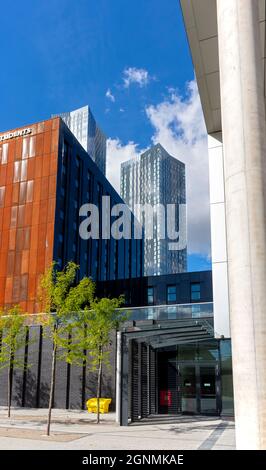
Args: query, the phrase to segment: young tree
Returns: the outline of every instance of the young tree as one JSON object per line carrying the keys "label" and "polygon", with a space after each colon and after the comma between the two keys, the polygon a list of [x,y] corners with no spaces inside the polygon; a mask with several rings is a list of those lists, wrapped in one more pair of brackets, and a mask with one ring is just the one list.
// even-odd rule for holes
{"label": "young tree", "polygon": [[[75,282],[77,271],[79,267],[73,262],[69,262],[63,271],[56,270],[56,263],[53,263],[43,276],[40,283],[40,302],[44,313],[43,322],[47,327],[53,342],[52,361],[50,387],[49,403],[46,435],[50,435],[51,417],[52,409],[54,398],[56,359],[58,347],[64,347],[64,338],[69,332],[74,317],[75,319],[75,312],[79,312],[85,305],[90,305],[94,295],[95,285],[91,279],[87,278],[83,278],[78,284]],[[69,348],[69,340],[66,347]]]}
{"label": "young tree", "polygon": [[87,347],[89,355],[88,360],[91,364],[92,370],[97,371],[98,378],[97,381],[97,423],[100,423],[100,400],[102,380],[102,368],[104,364],[110,367],[110,335],[113,330],[117,330],[121,324],[127,319],[127,315],[124,311],[119,309],[124,302],[123,296],[111,299],[107,298],[97,299],[91,303],[91,310],[87,322],[88,334],[87,343]]}
{"label": "young tree", "polygon": [[1,337],[0,356],[0,369],[8,369],[7,403],[8,413],[8,419],[11,415],[11,398],[12,376],[14,368],[25,370],[24,357],[23,359],[19,357],[18,352],[26,345],[26,333],[25,318],[19,306],[14,306],[4,311],[0,311],[0,333]]}
{"label": "young tree", "polygon": [[58,345],[61,351],[60,358],[68,363],[83,367],[85,366],[98,373],[97,388],[97,423],[99,423],[99,404],[102,381],[102,365],[110,366],[110,335],[111,331],[115,330],[127,319],[127,315],[119,309],[124,302],[123,295],[118,298],[108,299],[110,298],[96,299],[91,302],[91,308],[87,307],[84,310],[73,313],[71,320],[66,327],[68,334],[58,337]]}

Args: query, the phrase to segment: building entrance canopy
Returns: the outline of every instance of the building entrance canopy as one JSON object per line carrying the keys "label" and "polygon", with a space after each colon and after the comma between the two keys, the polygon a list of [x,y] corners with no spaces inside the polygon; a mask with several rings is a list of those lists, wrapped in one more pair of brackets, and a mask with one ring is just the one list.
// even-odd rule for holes
{"label": "building entrance canopy", "polygon": [[158,409],[157,358],[157,352],[163,348],[171,348],[172,346],[202,342],[214,339],[213,322],[212,317],[197,319],[187,319],[167,321],[149,320],[151,321],[133,321],[124,328],[123,331],[118,333],[117,352],[118,350],[117,371],[117,406],[118,414],[117,418],[121,425],[128,425],[128,423],[150,415],[155,414]]}
{"label": "building entrance canopy", "polygon": [[145,342],[148,345],[156,349],[173,345],[210,339],[214,337],[212,317],[207,319],[190,319],[186,320],[160,321],[154,320],[145,322],[146,321],[133,322],[132,326],[125,328],[123,332],[126,341],[133,340],[133,339],[139,343]]}

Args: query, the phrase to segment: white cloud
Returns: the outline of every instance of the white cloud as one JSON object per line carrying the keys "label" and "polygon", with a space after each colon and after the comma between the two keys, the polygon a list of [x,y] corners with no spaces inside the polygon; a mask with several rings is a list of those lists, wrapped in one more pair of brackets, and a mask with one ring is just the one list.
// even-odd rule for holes
{"label": "white cloud", "polygon": [[110,101],[115,102],[115,98],[110,89],[109,87],[108,90],[107,90],[105,95]]}
{"label": "white cloud", "polygon": [[129,67],[129,68],[124,69],[123,74],[124,87],[127,88],[132,84],[135,83],[139,85],[140,87],[144,87],[146,85],[150,82],[152,78],[149,74],[148,71],[142,68]]}
{"label": "white cloud", "polygon": [[[160,143],[171,155],[184,162],[186,167],[188,229],[188,252],[210,256],[210,228],[209,205],[208,161],[207,152],[207,138],[200,100],[197,88],[196,81],[188,82],[186,97],[181,96],[175,89],[169,89],[167,98],[156,106],[146,106],[146,115],[154,129],[152,144]],[[125,145],[118,139],[108,139],[107,144],[107,176],[119,193],[120,185],[120,167],[121,163],[135,157],[144,150],[139,150],[137,144],[130,142]]]}
{"label": "white cloud", "polygon": [[120,194],[120,169],[121,163],[133,158],[136,158],[138,154],[143,152],[137,149],[138,145],[131,141],[124,145],[118,138],[114,139],[109,138],[107,141],[107,178],[118,192]]}

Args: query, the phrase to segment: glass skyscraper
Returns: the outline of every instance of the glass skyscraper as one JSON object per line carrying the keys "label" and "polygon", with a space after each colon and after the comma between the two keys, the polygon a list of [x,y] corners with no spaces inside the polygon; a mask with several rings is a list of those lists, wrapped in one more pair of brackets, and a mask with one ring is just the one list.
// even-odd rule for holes
{"label": "glass skyscraper", "polygon": [[[148,215],[140,211],[140,209],[135,207],[136,203],[142,205],[149,204],[153,206],[163,205],[166,211],[167,204],[176,204],[176,229],[179,230],[179,212],[178,208],[180,204],[185,205],[186,201],[185,170],[185,165],[174,157],[170,156],[160,144],[158,144],[137,157],[121,164],[121,197],[128,205],[142,224],[147,234],[148,221],[144,219]],[[158,217],[158,212],[153,215],[153,239],[145,239],[144,246],[144,275],[148,276],[170,274],[187,271],[187,249],[175,250],[170,250],[169,248],[171,241],[168,237],[166,226],[165,229],[166,235],[164,239],[160,238],[161,229]]]}
{"label": "glass skyscraper", "polygon": [[105,176],[106,172],[106,137],[98,126],[92,113],[88,105],[81,108],[68,112],[55,115],[51,117],[61,117],[83,147],[89,154],[92,159]]}

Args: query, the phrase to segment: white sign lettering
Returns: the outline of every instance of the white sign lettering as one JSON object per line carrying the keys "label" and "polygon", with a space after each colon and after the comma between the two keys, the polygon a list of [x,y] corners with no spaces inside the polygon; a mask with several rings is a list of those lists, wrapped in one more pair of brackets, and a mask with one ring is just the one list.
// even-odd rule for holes
{"label": "white sign lettering", "polygon": [[25,128],[25,129],[7,133],[2,135],[0,135],[0,142],[10,139],[12,139],[18,137],[27,135],[32,133],[32,128]]}

